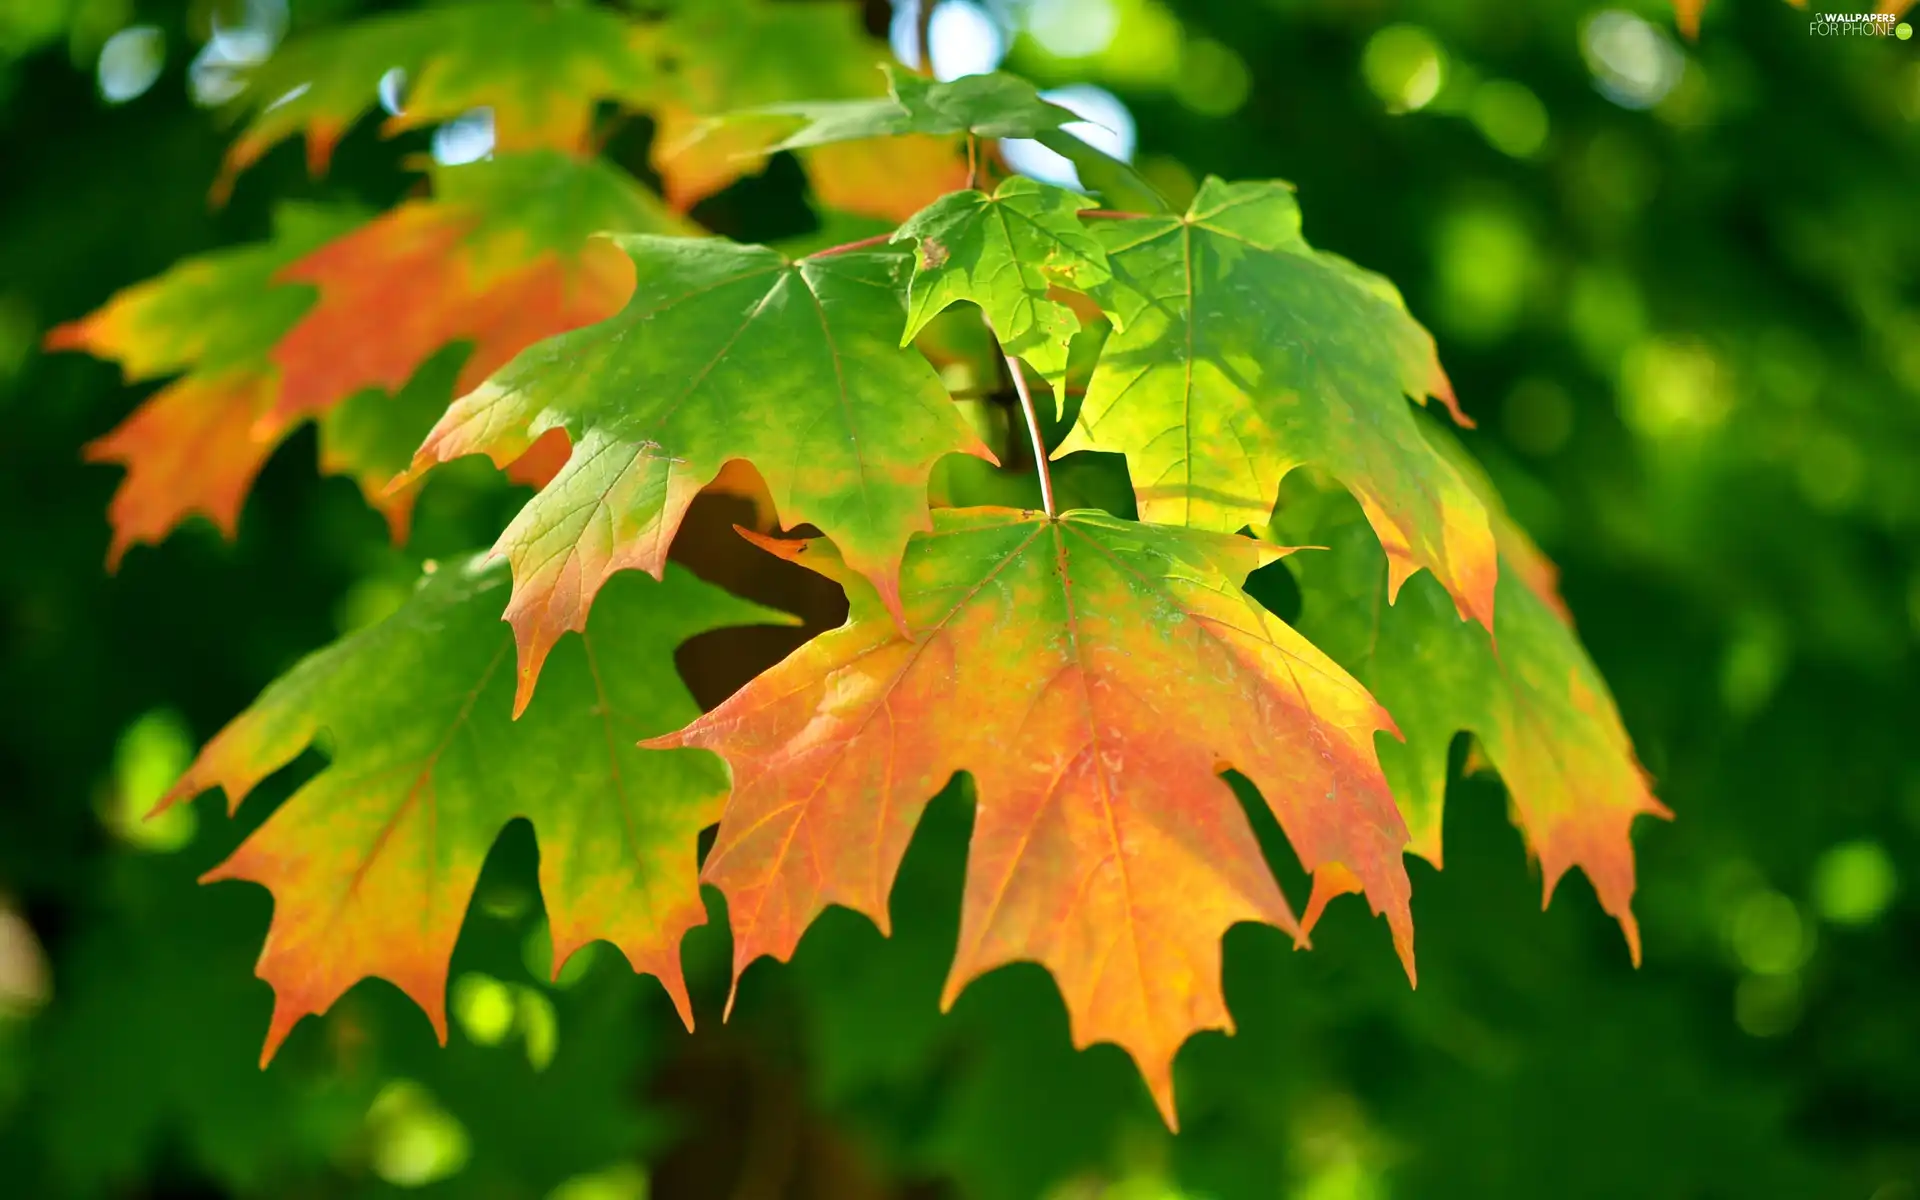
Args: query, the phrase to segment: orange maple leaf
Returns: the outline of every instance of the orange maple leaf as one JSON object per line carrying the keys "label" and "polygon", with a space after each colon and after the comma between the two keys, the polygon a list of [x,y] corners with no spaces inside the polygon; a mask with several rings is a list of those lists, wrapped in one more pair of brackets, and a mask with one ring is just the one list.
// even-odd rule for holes
{"label": "orange maple leaf", "polygon": [[[602,319],[618,309],[632,284],[626,257],[590,241],[599,228],[684,231],[684,224],[629,178],[606,165],[535,152],[435,172],[436,199],[411,201],[348,232],[342,217],[292,209],[272,243],[192,259],[158,279],[126,289],[95,314],[52,331],[46,344],[121,360],[131,380],[189,372],[87,451],[92,460],[126,464],[129,478],[113,504],[113,562],[135,541],[157,541],[189,513],[204,512],[230,537],[250,482],[281,440],[306,418],[322,420],[321,469],[352,477],[401,539],[418,486],[389,487],[446,403],[537,340]],[[345,405],[395,409],[396,396],[437,353],[455,341],[472,347],[458,373],[421,419],[390,411],[372,435],[345,437],[332,421]],[[522,479],[557,469],[552,442]]]}
{"label": "orange maple leaf", "polygon": [[[86,445],[83,455],[88,462],[119,463],[128,469],[107,510],[113,531],[108,553],[108,568],[115,571],[132,544],[160,542],[179,522],[196,513],[208,517],[228,539],[236,535],[239,512],[254,480],[279,438],[255,436],[269,418],[276,381],[271,374],[243,370],[211,378],[189,376],[164,388],[108,434]],[[83,349],[77,333],[48,347]]]}
{"label": "orange maple leaf", "polygon": [[[815,639],[681,732],[644,745],[709,747],[730,762],[734,786],[702,876],[728,896],[736,975],[759,956],[789,957],[806,927],[829,903],[848,906],[888,928],[887,897],[920,812],[957,770],[973,774],[978,797],[958,947],[943,1003],[979,975],[1014,960],[1037,960],[1053,973],[1065,1000],[1077,1046],[1111,1040],[1132,1053],[1169,1125],[1174,1122],[1172,1058],[1193,1031],[1233,1027],[1220,987],[1221,935],[1239,920],[1265,921],[1303,938],[1327,898],[1357,881],[1388,922],[1410,978],[1413,972],[1409,886],[1401,856],[1408,837],[1376,758],[1373,735],[1393,722],[1361,685],[1237,587],[1250,570],[1286,552],[1239,537],[1125,522],[1088,510],[1054,518],[1002,508],[936,511],[934,532],[911,542],[901,571],[904,635],[865,578],[849,568],[828,542],[756,541],[843,584],[853,605],[847,625]],[[1256,783],[1316,884],[1306,923],[1296,922],[1221,771],[1234,767]]]}

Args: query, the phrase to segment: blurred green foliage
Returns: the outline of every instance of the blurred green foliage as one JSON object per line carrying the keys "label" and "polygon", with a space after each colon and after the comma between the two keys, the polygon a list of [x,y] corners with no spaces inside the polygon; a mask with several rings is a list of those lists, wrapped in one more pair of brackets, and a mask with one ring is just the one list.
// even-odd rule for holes
{"label": "blurred green foliage", "polygon": [[[397,163],[428,135],[382,143],[362,125],[320,181],[282,146],[217,210],[205,202],[224,141],[219,120],[189,99],[213,19],[249,6],[131,0],[12,0],[0,22],[0,662],[9,717],[0,724],[0,1194],[27,1196],[717,1196],[1217,1197],[1910,1197],[1920,1193],[1920,908],[1911,881],[1920,834],[1920,221],[1920,46],[1892,38],[1810,38],[1807,14],[1771,0],[1715,0],[1697,45],[1677,40],[1663,4],[1543,0],[1047,0],[991,6],[1018,27],[1007,65],[1046,84],[1093,83],[1118,94],[1138,121],[1138,165],[1171,195],[1209,174],[1297,182],[1312,241],[1393,277],[1434,333],[1476,430],[1464,438],[1545,550],[1675,822],[1640,830],[1642,970],[1575,875],[1545,912],[1498,787],[1456,747],[1445,872],[1414,865],[1422,986],[1412,993],[1359,901],[1337,902],[1304,955],[1269,928],[1229,934],[1225,980],[1239,1033],[1198,1037],[1178,1060],[1184,1132],[1168,1136],[1118,1050],[1072,1051],[1058,997],[1037,967],[996,972],[939,1013],[969,817],[961,782],[929,811],[896,892],[894,937],[839,911],[808,935],[793,963],[749,970],[729,1024],[723,912],[686,947],[701,1031],[685,1034],[660,989],[604,953],[548,985],[528,831],[516,827],[493,854],[457,957],[450,1047],[386,984],[362,984],[326,1020],[305,1022],[269,1071],[254,1066],[271,996],[249,971],[269,914],[262,890],[194,884],[272,805],[227,820],[211,795],[163,825],[133,821],[189,753],[294,658],[388,609],[420,560],[486,542],[519,502],[482,468],[434,478],[403,550],[345,480],[316,478],[311,433],[275,455],[230,547],[200,524],[104,573],[105,505],[117,475],[77,455],[134,403],[106,364],[37,352],[44,331],[187,254],[261,238],[281,198],[392,204],[410,185]],[[791,164],[778,161],[698,213],[735,237],[805,238],[813,226]],[[99,65],[113,36],[143,26],[114,59],[158,65],[144,92],[109,104]],[[294,27],[350,17],[349,1],[294,2]],[[1305,884],[1269,822],[1269,856],[1296,901]],[[644,127],[609,144],[616,160],[644,174]]]}

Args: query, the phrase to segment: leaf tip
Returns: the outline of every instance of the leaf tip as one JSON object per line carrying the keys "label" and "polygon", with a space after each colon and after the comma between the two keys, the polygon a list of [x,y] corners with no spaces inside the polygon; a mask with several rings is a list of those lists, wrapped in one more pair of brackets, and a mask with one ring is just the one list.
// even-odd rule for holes
{"label": "leaf tip", "polygon": [[276,987],[274,1007],[259,1059],[259,1069],[266,1070],[295,1026],[307,1013],[305,1009],[286,1000]]}
{"label": "leaf tip", "polygon": [[1340,895],[1363,892],[1363,883],[1349,868],[1337,861],[1329,861],[1320,864],[1312,873],[1312,888],[1307,908],[1300,925],[1298,945],[1307,939],[1330,901]]}
{"label": "leaf tip", "polygon": [[1642,965],[1642,944],[1637,920],[1629,909],[1618,915],[1617,919],[1628,947],[1632,965],[1637,971]]}
{"label": "leaf tip", "polygon": [[538,666],[524,666],[518,672],[511,716],[516,722],[524,713],[529,704],[537,682]]}
{"label": "leaf tip", "polygon": [[[87,352],[90,344],[91,321],[88,317],[62,323],[50,329],[42,339],[42,349],[48,352],[61,352],[66,351]],[[90,448],[94,443],[88,443]]]}
{"label": "leaf tip", "polygon": [[690,735],[692,731],[699,723],[698,719],[685,727],[672,732],[639,740],[636,744],[639,748],[650,750],[667,750],[691,747],[696,744]]}
{"label": "leaf tip", "polygon": [[1463,411],[1449,377],[1436,357],[1432,359],[1426,389],[1428,395],[1442,403],[1457,426],[1468,429],[1477,428],[1476,422]]}
{"label": "leaf tip", "polygon": [[812,539],[780,538],[739,525],[735,523],[732,527],[737,534],[754,546],[778,557],[797,563],[811,544]]}
{"label": "leaf tip", "polygon": [[1156,1073],[1159,1078],[1148,1078],[1147,1085],[1156,1107],[1170,1133],[1178,1135],[1179,1125],[1175,1102],[1170,1063],[1168,1067]]}

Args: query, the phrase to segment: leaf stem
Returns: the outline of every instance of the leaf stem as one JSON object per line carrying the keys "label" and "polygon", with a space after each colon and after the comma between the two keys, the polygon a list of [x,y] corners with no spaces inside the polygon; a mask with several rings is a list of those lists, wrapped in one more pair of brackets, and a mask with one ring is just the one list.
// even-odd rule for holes
{"label": "leaf stem", "polygon": [[1010,374],[1014,388],[1019,399],[1032,444],[1044,511],[1050,519],[1057,516],[1048,452],[1034,402],[1020,361],[1006,350],[991,322],[983,313],[982,318],[999,347]]}
{"label": "leaf stem", "polygon": [[1076,215],[1088,219],[1128,220],[1144,218],[1150,214],[1127,211],[1091,209],[1081,211]]}
{"label": "leaf stem", "polygon": [[813,253],[804,257],[811,258],[819,258],[857,251],[888,242],[895,236],[893,232],[887,232],[854,241],[833,246]]}

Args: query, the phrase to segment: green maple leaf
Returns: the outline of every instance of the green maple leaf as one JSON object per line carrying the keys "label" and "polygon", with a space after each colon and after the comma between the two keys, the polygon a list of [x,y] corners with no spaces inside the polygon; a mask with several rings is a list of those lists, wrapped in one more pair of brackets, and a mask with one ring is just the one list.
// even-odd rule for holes
{"label": "green maple leaf", "polygon": [[789,150],[844,141],[915,134],[942,135],[970,134],[983,138],[1036,138],[1082,118],[1071,110],[1042,99],[1031,82],[1003,72],[967,76],[941,83],[885,64],[889,95],[868,100],[816,101],[764,106],[736,113],[735,117],[780,116],[799,118],[806,122],[800,129],[776,142],[770,149]]}
{"label": "green maple leaf", "polygon": [[1457,730],[1472,731],[1508,787],[1518,821],[1541,865],[1547,897],[1568,868],[1577,865],[1589,876],[1605,910],[1619,920],[1637,964],[1641,945],[1631,906],[1635,873],[1629,827],[1640,813],[1671,816],[1652,794],[1605,684],[1579,642],[1554,587],[1554,569],[1502,510],[1489,484],[1453,439],[1435,431],[1434,441],[1492,507],[1501,560],[1493,633],[1459,617],[1444,590],[1427,577],[1411,580],[1396,603],[1388,604],[1388,566],[1360,511],[1337,491],[1323,491],[1284,506],[1272,526],[1277,538],[1328,544],[1333,553],[1302,553],[1287,560],[1303,595],[1299,629],[1370,688],[1393,715],[1405,742],[1380,739],[1380,757],[1410,831],[1411,850],[1439,865],[1449,746]]}
{"label": "green maple leaf", "polygon": [[1433,571],[1464,613],[1491,627],[1497,566],[1486,510],[1467,482],[1422,436],[1406,398],[1434,394],[1453,404],[1429,335],[1409,316],[1389,283],[1306,244],[1290,186],[1276,182],[1224,183],[1209,177],[1186,215],[1103,222],[1097,228],[1115,278],[1095,293],[1120,326],[1106,342],[1073,431],[1058,453],[1102,449],[1126,454],[1142,519],[1226,531],[1267,523],[1283,477],[1297,465],[1320,467],[1357,495],[1390,558],[1390,592],[1419,567]]}
{"label": "green maple leaf", "polygon": [[549,148],[578,153],[584,147],[596,102],[605,99],[641,106],[661,94],[662,75],[647,42],[647,31],[617,14],[595,7],[488,0],[370,17],[293,40],[251,73],[239,104],[255,115],[228,153],[221,187],[282,139],[305,132],[310,166],[318,174],[344,132],[374,105],[383,76],[397,68],[407,77],[402,109],[384,124],[387,134],[437,124],[481,106],[492,110],[496,146],[503,150]]}
{"label": "green maple leaf", "polygon": [[819,100],[748,107],[713,119],[697,135],[721,126],[749,122],[774,127],[799,121],[800,128],[754,147],[754,154],[807,149],[856,140],[921,135],[1035,139],[1075,163],[1087,183],[1117,199],[1157,212],[1166,207],[1156,190],[1125,163],[1104,153],[1061,127],[1085,120],[1077,113],[1041,98],[1031,82],[1001,71],[939,83],[884,63],[889,95],[865,100]]}
{"label": "green maple leaf", "polygon": [[887,598],[897,595],[897,564],[910,533],[929,528],[926,483],[935,460],[953,451],[992,457],[967,427],[929,363],[915,350],[899,346],[906,255],[898,253],[849,253],[790,260],[767,248],[727,242],[634,235],[612,239],[633,261],[637,281],[626,309],[605,322],[535,345],[450,409],[419,452],[419,468],[469,453],[486,453],[505,466],[550,428],[564,428],[575,448],[563,471],[517,515],[495,548],[513,563],[516,590],[508,612],[520,644],[519,705],[529,698],[544,655],[565,630],[581,628],[599,586],[623,567],[660,572],[670,541],[694,495],[731,459],[751,460],[765,479],[782,521],[815,524]]}
{"label": "green maple leaf", "polygon": [[674,673],[672,652],[687,637],[717,627],[782,619],[674,569],[659,582],[631,576],[605,594],[586,633],[555,652],[541,704],[513,720],[512,642],[499,620],[509,581],[504,567],[477,558],[435,570],[400,612],[301,661],[210,742],[161,807],[221,786],[235,808],[259,781],[323,738],[332,759],[206,879],[251,879],[274,893],[274,918],[257,970],[277,994],[265,1052],[269,1057],[302,1015],[323,1012],[357,980],[376,975],[396,984],[426,1011],[444,1041],[447,968],[480,867],[503,825],[519,816],[530,820],[540,843],[540,878],[552,930],[555,968],[591,939],[612,940],[636,969],[660,977],[684,1019],[692,1020],[677,953],[682,933],[705,919],[695,880],[696,835],[716,818],[726,787],[724,774],[702,756],[639,749],[635,740],[674,727],[698,711]]}
{"label": "green maple leaf", "polygon": [[1112,278],[1102,244],[1080,221],[1077,213],[1094,205],[1078,194],[1020,177],[1012,177],[991,196],[973,190],[951,193],[906,222],[893,237],[895,241],[914,239],[919,247],[909,291],[909,318],[903,344],[917,336],[934,317],[954,302],[971,301],[979,305],[1007,353],[1023,358],[1043,375],[1053,379],[1066,369],[1069,340],[1081,325],[1069,306],[1047,297],[1050,287],[1061,286],[1084,292]]}
{"label": "green maple leaf", "polygon": [[853,908],[886,929],[893,879],[924,805],[959,770],[971,772],[978,792],[958,946],[945,992],[949,1003],[970,980],[1009,961],[1039,961],[1057,978],[1079,1044],[1115,1041],[1135,1056],[1162,1111],[1173,1120],[1172,1057],[1192,1031],[1231,1026],[1220,986],[1220,938],[1235,921],[1260,920],[1302,934],[1221,771],[1231,765],[1256,783],[1316,884],[1306,927],[1330,894],[1358,884],[1388,921],[1409,973],[1413,970],[1404,827],[1375,757],[1374,734],[1392,722],[1358,683],[1239,588],[1248,572],[1286,552],[1240,537],[1132,523],[1087,510],[1057,518],[1008,509],[945,509],[910,546],[901,573],[904,622],[890,617],[874,589],[823,541],[761,543],[842,583],[852,604],[847,624],[812,641],[684,730],[649,744],[708,747],[729,760],[734,786],[702,876],[727,894],[738,973],[762,954],[788,958],[806,927],[831,903]]}

